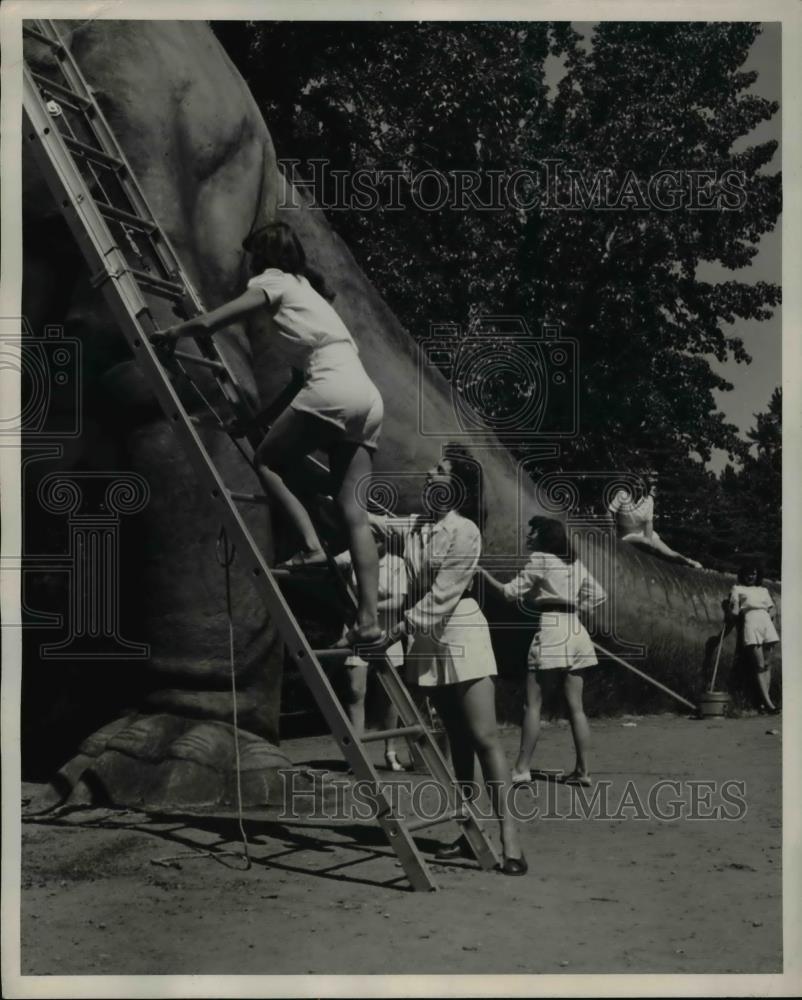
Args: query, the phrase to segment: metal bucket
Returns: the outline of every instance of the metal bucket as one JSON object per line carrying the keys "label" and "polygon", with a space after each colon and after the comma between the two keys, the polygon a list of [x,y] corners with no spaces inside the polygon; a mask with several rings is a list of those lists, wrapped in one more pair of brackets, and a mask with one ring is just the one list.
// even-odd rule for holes
{"label": "metal bucket", "polygon": [[721,692],[706,692],[701,698],[699,704],[699,713],[702,718],[723,717],[730,702],[730,697],[727,693]]}

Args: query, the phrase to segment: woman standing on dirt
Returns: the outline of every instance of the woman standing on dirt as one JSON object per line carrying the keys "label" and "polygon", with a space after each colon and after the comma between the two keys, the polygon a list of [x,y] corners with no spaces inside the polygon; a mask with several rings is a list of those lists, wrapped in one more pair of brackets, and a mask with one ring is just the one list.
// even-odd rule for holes
{"label": "woman standing on dirt", "polygon": [[742,565],[737,576],[738,582],[730,591],[729,606],[731,614],[738,617],[742,643],[749,662],[754,670],[761,701],[761,708],[773,714],[779,713],[770,696],[771,670],[769,660],[772,648],[780,641],[774,623],[776,608],[769,592],[762,584],[763,576],[761,567],[751,563]]}
{"label": "woman standing on dirt", "polygon": [[593,644],[577,613],[603,603],[607,595],[577,557],[561,522],[544,516],[530,519],[527,542],[532,554],[522,573],[504,585],[482,567],[479,571],[489,585],[508,601],[526,601],[528,606],[542,613],[529,651],[526,685],[526,702],[519,753],[512,775],[514,784],[531,781],[531,763],[540,731],[542,699],[541,684],[546,676],[561,675],[576,752],[575,768],[564,780],[566,784],[590,785],[589,764],[590,732],[583,704],[583,670],[598,663]]}
{"label": "woman standing on dirt", "polygon": [[[484,519],[479,466],[463,446],[447,444],[440,460],[427,474],[423,500],[429,514],[398,518],[371,515],[371,522],[389,534],[402,536],[409,591],[408,607],[400,623],[389,632],[388,641],[395,642],[404,635],[411,636],[407,654],[407,680],[422,686],[429,696],[447,732],[456,776],[467,798],[474,794],[474,768],[477,755],[494,811],[500,822],[504,861],[500,870],[507,875],[524,875],[527,870],[515,820],[509,811],[510,773],[496,724],[494,676],[497,670],[486,619],[469,591],[481,551],[481,525]],[[464,836],[436,851],[436,858],[474,857]]]}

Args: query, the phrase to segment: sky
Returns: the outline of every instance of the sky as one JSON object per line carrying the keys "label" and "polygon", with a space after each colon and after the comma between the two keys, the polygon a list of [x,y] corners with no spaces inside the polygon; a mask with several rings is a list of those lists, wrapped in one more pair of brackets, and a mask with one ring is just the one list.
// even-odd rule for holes
{"label": "sky", "polygon": [[[710,357],[712,369],[733,385],[733,391],[714,393],[717,404],[727,420],[736,425],[743,434],[755,425],[754,414],[765,410],[774,388],[781,384],[782,364],[781,308],[767,321],[738,320],[727,332],[735,334],[743,340],[746,351],[752,356],[752,364],[746,365],[730,360],[723,364]],[[758,71],[758,78],[750,91],[771,100],[781,101],[781,24],[763,23],[763,31],[757,38],[743,69]],[[774,231],[764,236],[751,266],[737,271],[729,271],[714,263],[705,263],[699,268],[698,278],[710,282],[733,280],[749,282],[765,281],[781,284],[781,219]],[[781,110],[770,121],[761,123],[752,133],[735,144],[736,151],[774,138],[781,143]],[[575,22],[573,27],[585,37],[585,45],[589,44],[596,22]],[[709,467],[718,473],[727,462],[726,453],[715,451]],[[781,168],[781,145],[765,168],[764,172],[773,173]],[[557,60],[547,69],[547,78],[553,85],[559,78],[562,68]]]}

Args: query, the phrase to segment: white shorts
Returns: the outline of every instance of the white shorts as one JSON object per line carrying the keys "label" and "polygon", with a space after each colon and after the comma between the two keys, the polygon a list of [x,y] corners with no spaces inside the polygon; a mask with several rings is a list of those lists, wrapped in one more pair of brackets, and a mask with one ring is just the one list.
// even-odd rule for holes
{"label": "white shorts", "polygon": [[743,641],[745,646],[774,644],[780,640],[768,611],[761,609],[745,611],[743,626]]}
{"label": "white shorts", "polygon": [[414,633],[406,657],[406,682],[428,687],[464,682],[498,674],[487,620],[474,598],[462,598],[449,618],[439,625],[432,634],[421,632]]}
{"label": "white shorts", "polygon": [[559,669],[573,671],[596,665],[598,661],[590,636],[575,613],[544,611],[542,615],[541,624],[533,639],[528,655],[527,667],[529,671]]}
{"label": "white shorts", "polygon": [[289,405],[293,410],[311,413],[343,430],[343,440],[360,444],[371,450],[377,449],[383,421],[383,403],[380,393],[365,371],[357,353],[349,342],[338,342],[316,349],[313,353],[306,372],[304,385]]}

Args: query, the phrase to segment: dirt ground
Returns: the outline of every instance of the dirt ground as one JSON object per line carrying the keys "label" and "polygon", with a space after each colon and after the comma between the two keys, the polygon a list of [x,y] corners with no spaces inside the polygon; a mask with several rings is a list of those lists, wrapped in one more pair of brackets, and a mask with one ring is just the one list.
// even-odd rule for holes
{"label": "dirt ground", "polygon": [[[570,818],[573,789],[544,779],[515,791],[518,808],[542,814],[523,823],[524,847],[531,871],[524,878],[482,871],[468,861],[431,866],[441,889],[434,893],[409,892],[393,854],[373,826],[265,822],[253,815],[245,822],[254,866],[237,871],[238,859],[199,855],[161,864],[157,861],[193,848],[237,849],[238,828],[231,818],[167,818],[98,810],[68,814],[56,822],[23,823],[22,972],[27,975],[466,973],[768,973],[782,969],[781,854],[781,739],[778,719],[761,717],[699,721],[667,715],[593,721],[595,780],[608,797],[605,817],[589,805],[592,818]],[[544,770],[573,764],[569,728],[556,722],[545,728],[537,757]],[[284,748],[295,762],[340,769],[339,754],[332,740],[324,737],[286,742]],[[424,833],[419,842],[425,851],[454,835],[447,825]],[[517,745],[518,730],[510,728],[502,734],[510,759]],[[678,781],[650,801],[649,790],[660,780]],[[709,816],[719,808],[735,818],[691,818],[689,810]],[[684,815],[669,819],[672,798]]]}

